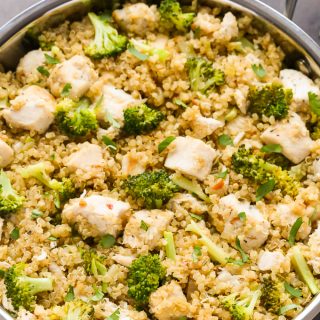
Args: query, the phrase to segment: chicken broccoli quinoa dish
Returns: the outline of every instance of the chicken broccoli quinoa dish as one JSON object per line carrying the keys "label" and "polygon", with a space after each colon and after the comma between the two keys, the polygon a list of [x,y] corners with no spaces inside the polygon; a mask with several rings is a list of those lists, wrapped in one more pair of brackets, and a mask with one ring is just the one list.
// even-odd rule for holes
{"label": "chicken broccoli quinoa dish", "polygon": [[269,33],[261,34],[252,25],[252,17],[219,8],[184,6],[175,0],[164,0],[159,4],[129,3],[104,11],[91,11],[80,21],[67,21],[32,35],[39,45],[23,56],[15,70],[0,73],[0,299],[2,307],[15,319],[26,320],[144,320],[148,319],[169,320],[245,320],[294,319],[320,291],[320,132],[320,81],[286,66],[284,53]]}

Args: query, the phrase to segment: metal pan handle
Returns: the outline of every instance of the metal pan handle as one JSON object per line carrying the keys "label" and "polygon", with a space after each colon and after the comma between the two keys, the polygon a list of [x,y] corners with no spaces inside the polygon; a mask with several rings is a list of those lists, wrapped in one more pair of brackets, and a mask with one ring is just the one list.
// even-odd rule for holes
{"label": "metal pan handle", "polygon": [[291,20],[292,20],[292,19],[294,15],[295,10],[297,2],[297,0],[286,0],[285,9],[284,15]]}

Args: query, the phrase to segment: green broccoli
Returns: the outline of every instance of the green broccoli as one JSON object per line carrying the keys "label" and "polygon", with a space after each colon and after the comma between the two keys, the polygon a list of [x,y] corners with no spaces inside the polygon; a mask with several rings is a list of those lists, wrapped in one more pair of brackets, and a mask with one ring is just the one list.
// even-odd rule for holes
{"label": "green broccoli", "polygon": [[86,136],[91,133],[96,131],[98,127],[98,123],[95,112],[89,108],[90,102],[86,99],[81,99],[78,103],[68,98],[66,98],[59,102],[56,108],[55,116],[55,120],[60,130],[64,133],[70,137],[79,137]]}
{"label": "green broccoli", "polygon": [[164,118],[164,114],[159,111],[153,109],[144,104],[140,104],[142,105],[127,108],[124,112],[124,126],[123,128],[126,133],[129,134],[135,135],[147,133],[155,129]]}
{"label": "green broccoli", "polygon": [[261,294],[260,290],[256,290],[247,295],[243,296],[237,293],[231,294],[222,300],[222,304],[225,309],[229,311],[233,320],[249,320],[253,319],[253,312],[259,298]]}
{"label": "green broccoli", "polygon": [[169,52],[167,50],[153,47],[151,46],[147,43],[143,41],[134,39],[131,39],[129,44],[139,52],[146,55],[147,56],[146,58],[154,56],[157,56],[159,60],[159,61],[163,62],[167,60],[169,56]]}
{"label": "green broccoli", "polygon": [[320,97],[316,94],[312,92],[308,92],[309,103],[310,111],[310,115],[311,113],[310,119],[307,123],[307,127],[310,132],[310,135],[313,140],[316,140],[320,138]]}
{"label": "green broccoli", "polygon": [[144,205],[149,209],[156,208],[160,208],[173,197],[174,194],[179,191],[179,187],[171,180],[169,174],[164,170],[157,170],[153,171],[148,171],[138,175],[131,176],[124,182],[123,186],[127,193],[131,195],[134,199],[141,199],[144,201]]}
{"label": "green broccoli", "polygon": [[128,39],[124,36],[118,34],[117,30],[110,25],[105,16],[99,14],[99,16],[92,12],[89,12],[88,16],[95,29],[95,37],[93,41],[85,48],[85,54],[95,59],[100,59],[106,57],[114,56],[126,50]]}
{"label": "green broccoli", "polygon": [[161,19],[166,26],[171,29],[175,29],[182,32],[187,32],[192,23],[195,16],[195,14],[193,13],[183,13],[179,2],[175,0],[163,0],[160,4],[159,11],[161,18]]}
{"label": "green broccoli", "polygon": [[63,307],[64,315],[61,320],[89,320],[93,319],[94,311],[94,310],[93,306],[79,299],[75,299],[75,300],[65,303]]}
{"label": "green broccoli", "polygon": [[294,246],[291,250],[292,250],[292,253],[291,258],[292,264],[296,272],[299,276],[302,281],[308,286],[312,294],[314,295],[320,292],[320,290],[317,282],[309,268],[303,255],[300,250],[298,246]]}
{"label": "green broccoli", "polygon": [[264,277],[262,283],[261,296],[261,300],[262,304],[266,310],[274,313],[277,314],[281,306],[281,296],[284,290],[283,283],[278,280],[279,279],[273,278],[269,275],[269,276]]}
{"label": "green broccoli", "polygon": [[273,164],[280,167],[285,170],[290,170],[293,164],[290,160],[280,153],[269,153],[264,156],[264,160],[269,163]]}
{"label": "green broccoli", "polygon": [[248,178],[258,183],[262,184],[267,182],[272,179],[274,179],[276,188],[281,189],[284,194],[287,194],[292,196],[296,196],[300,187],[300,183],[295,177],[290,175],[288,171],[284,170],[279,166],[270,163],[266,161],[259,156],[254,154],[252,149],[246,149],[244,145],[241,145],[237,152],[232,155],[232,165],[233,169],[236,173],[241,174],[246,178]]}
{"label": "green broccoli", "polygon": [[206,233],[203,228],[193,221],[191,221],[191,223],[187,226],[185,230],[196,234],[201,237],[200,239],[200,243],[207,247],[208,252],[212,260],[216,261],[223,265],[227,263],[228,259],[228,256],[226,252],[219,246],[214,243],[206,234]]}
{"label": "green broccoli", "polygon": [[95,250],[94,249],[91,249],[87,250],[81,250],[81,255],[82,259],[84,262],[84,267],[87,273],[87,274],[92,275],[96,277],[100,275],[102,275],[102,276],[106,274],[107,270],[106,266],[104,264],[105,259],[103,256],[99,256]]}
{"label": "green broccoli", "polygon": [[22,263],[19,263],[9,268],[4,277],[4,282],[6,287],[7,297],[11,299],[12,306],[17,310],[22,307],[28,310],[32,310],[36,301],[36,294],[45,291],[49,291],[53,290],[53,284],[52,279],[48,278],[32,278],[25,275],[24,272],[26,265]]}
{"label": "green broccoli", "polygon": [[199,57],[188,58],[186,65],[186,68],[188,72],[192,91],[197,91],[203,94],[207,94],[213,91],[217,87],[223,85],[225,82],[225,77],[224,72],[218,69],[214,69],[211,62],[203,58]]}
{"label": "green broccoli", "polygon": [[138,305],[143,305],[147,303],[150,295],[153,292],[161,285],[165,278],[166,272],[165,268],[162,265],[158,254],[149,254],[149,255],[141,256],[133,261],[129,268],[128,279],[127,278],[129,288],[128,292],[129,296],[135,300]]}
{"label": "green broccoli", "polygon": [[284,89],[282,85],[274,83],[272,84],[266,85],[262,88],[252,87],[249,91],[248,99],[249,101],[249,109],[250,113],[257,113],[260,117],[265,116],[269,117],[274,116],[275,119],[281,119],[287,117],[288,113],[289,106],[292,100],[292,89]]}
{"label": "green broccoli", "polygon": [[46,172],[48,168],[44,162],[40,162],[35,164],[28,166],[20,170],[20,173],[24,179],[34,178],[46,186],[50,189],[54,190],[59,197],[59,201],[64,202],[75,196],[76,190],[72,181],[67,178],[63,178],[60,182],[55,179],[51,179]]}
{"label": "green broccoli", "polygon": [[9,179],[5,172],[1,169],[0,176],[0,216],[4,216],[8,214],[12,213],[16,211],[22,206],[24,199],[23,197],[19,196],[13,188]]}

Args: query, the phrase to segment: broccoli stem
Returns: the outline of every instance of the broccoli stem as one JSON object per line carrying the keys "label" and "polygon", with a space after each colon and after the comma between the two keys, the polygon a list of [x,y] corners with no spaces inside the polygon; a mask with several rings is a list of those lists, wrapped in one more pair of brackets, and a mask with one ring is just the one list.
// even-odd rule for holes
{"label": "broccoli stem", "polygon": [[8,177],[2,169],[0,175],[1,192],[4,197],[6,197],[12,194],[16,195],[15,194],[15,191],[13,189],[11,185],[11,183]]}
{"label": "broccoli stem", "polygon": [[249,304],[247,308],[249,314],[252,314],[259,298],[261,294],[261,292],[262,291],[258,290],[254,292],[252,296]]}
{"label": "broccoli stem", "polygon": [[20,276],[19,279],[19,283],[24,285],[28,285],[28,286],[30,289],[30,294],[36,294],[40,292],[53,290],[53,282],[51,278],[33,278],[25,276]]}
{"label": "broccoli stem", "polygon": [[171,180],[177,185],[181,188],[186,190],[190,192],[191,193],[196,194],[199,198],[208,203],[210,203],[210,199],[209,198],[203,191],[201,187],[197,182],[189,180],[181,175],[177,174],[174,174],[171,176]]}
{"label": "broccoli stem", "polygon": [[92,259],[91,270],[92,274],[95,276],[101,275],[104,276],[106,274],[107,270],[105,266],[102,263],[95,259]]}
{"label": "broccoli stem", "polygon": [[185,230],[191,232],[192,232],[200,236],[200,243],[207,247],[208,252],[212,260],[216,261],[223,265],[225,265],[227,261],[228,256],[227,255],[222,248],[216,245],[209,237],[204,234],[204,230],[197,224],[193,221],[191,221],[191,223],[187,226]]}
{"label": "broccoli stem", "polygon": [[317,294],[320,290],[312,273],[309,268],[305,259],[300,250],[297,246],[296,246],[292,248],[293,253],[291,257],[291,260],[295,270],[303,282],[308,286],[310,290],[313,295]]}
{"label": "broccoli stem", "polygon": [[176,260],[176,252],[175,245],[174,241],[173,234],[172,232],[165,231],[164,234],[164,238],[166,241],[166,247],[165,245],[166,254],[169,259]]}

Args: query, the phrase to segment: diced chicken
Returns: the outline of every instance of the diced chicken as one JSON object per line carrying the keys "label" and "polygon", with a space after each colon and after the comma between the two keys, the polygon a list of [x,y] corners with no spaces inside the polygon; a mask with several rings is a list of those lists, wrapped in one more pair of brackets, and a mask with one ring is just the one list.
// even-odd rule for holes
{"label": "diced chicken", "polygon": [[13,150],[7,143],[0,139],[0,168],[3,168],[10,164],[13,161],[14,157],[14,152]]}
{"label": "diced chicken", "polygon": [[234,90],[234,99],[237,106],[242,113],[245,114],[247,113],[248,105],[247,101],[247,97],[249,90],[249,88],[245,86],[244,85],[241,89],[239,88]]}
{"label": "diced chicken", "polygon": [[23,57],[20,60],[19,65],[18,63],[16,74],[17,72],[17,78],[22,81],[26,80],[27,79],[31,81],[35,81],[39,78],[40,74],[37,68],[45,64],[45,52],[44,52],[40,49],[36,50],[34,50],[29,52]]}
{"label": "diced chicken", "polygon": [[224,122],[217,120],[213,118],[207,118],[199,115],[195,117],[191,124],[194,134],[193,133],[194,137],[201,139],[205,138],[205,137],[210,135],[217,129],[224,126]]}
{"label": "diced chicken", "polygon": [[227,270],[223,268],[222,269],[217,276],[216,279],[215,289],[218,290],[215,292],[219,292],[228,290],[232,289],[233,290],[241,285],[241,280],[239,275],[233,275]]}
{"label": "diced chicken", "polygon": [[115,254],[112,258],[115,262],[122,265],[126,267],[129,267],[136,258],[135,256],[130,256],[119,254]]}
{"label": "diced chicken", "polygon": [[274,251],[275,252],[265,251],[259,255],[257,265],[260,271],[278,271],[278,270],[281,266],[281,265],[285,260],[285,259],[284,255],[280,252]]}
{"label": "diced chicken", "polygon": [[[255,205],[251,205],[248,201],[239,201],[234,194],[230,194],[222,198],[219,200],[218,216],[223,223],[216,225],[217,229],[221,232],[221,237],[230,242],[234,242],[237,235],[238,235],[242,248],[246,250],[256,249],[260,247],[264,244],[268,237],[270,229],[270,224],[267,220]],[[238,214],[245,211],[246,217],[245,223],[240,220]]]}
{"label": "diced chicken", "polygon": [[190,137],[177,137],[169,146],[169,151],[164,165],[168,168],[174,170],[180,171],[180,172],[197,178],[200,180],[204,180],[210,172],[214,160],[217,156],[218,152],[208,145],[201,140]]}
{"label": "diced chicken", "polygon": [[69,168],[71,171],[75,171],[79,169],[83,171],[93,171],[96,169],[101,169],[105,165],[105,161],[103,158],[102,148],[100,146],[86,142],[79,146],[79,151],[72,153],[70,156],[66,158],[65,162],[65,166]]}
{"label": "diced chicken", "polygon": [[123,228],[130,214],[130,205],[125,202],[116,200],[109,197],[98,195],[92,195],[88,197],[73,199],[67,204],[65,206],[62,213],[62,218],[63,222],[76,226],[80,234],[85,238],[102,236],[108,234],[116,237]]}
{"label": "diced chicken", "polygon": [[3,110],[3,116],[5,119],[9,126],[37,132],[40,133],[44,133],[50,126],[54,119],[55,101],[51,94],[46,90],[36,85],[32,85],[23,89],[17,97],[13,100],[11,100],[11,108]]}
{"label": "diced chicken", "polygon": [[313,179],[316,181],[320,181],[320,158],[316,158],[313,162],[312,166],[313,172]]}
{"label": "diced chicken", "polygon": [[168,204],[168,208],[175,212],[178,211],[183,211],[187,213],[191,212],[197,214],[202,214],[208,211],[208,209],[207,205],[203,202],[198,201],[195,197],[190,194],[181,193],[176,195],[171,199],[170,200]]}
{"label": "diced chicken", "polygon": [[289,117],[289,121],[285,123],[278,123],[270,127],[262,133],[261,138],[264,143],[269,144],[277,144],[281,145],[283,155],[287,157],[291,161],[296,164],[300,163],[302,161],[310,154],[313,144],[313,142],[309,136],[309,132],[306,127],[304,122],[297,113],[292,113]]}
{"label": "diced chicken", "polygon": [[157,28],[159,17],[156,6],[149,6],[143,3],[138,3],[134,4],[127,4],[121,9],[113,11],[112,16],[116,22],[121,28],[127,32],[136,34],[142,36],[146,34],[147,32],[151,32]]}
{"label": "diced chicken", "polygon": [[318,86],[309,78],[301,72],[296,70],[290,69],[285,69],[280,71],[280,79],[284,87],[292,89],[294,101],[298,103],[308,103],[309,98],[308,97],[308,92],[312,92],[320,96],[320,90]]}
{"label": "diced chicken", "polygon": [[[170,223],[174,216],[173,212],[166,210],[140,210],[142,211],[135,212],[130,218],[124,230],[123,243],[127,246],[131,248],[141,248],[146,245],[150,251],[151,250],[159,245],[159,240],[163,237],[163,233],[166,229]],[[147,227],[141,227],[143,223]]]}
{"label": "diced chicken", "polygon": [[102,89],[102,93],[103,97],[99,107],[97,111],[97,118],[101,121],[107,121],[109,115],[116,121],[121,125],[123,124],[124,117],[123,113],[125,109],[131,106],[138,104],[140,101],[133,98],[131,95],[120,89],[118,89],[111,85],[105,85]]}
{"label": "diced chicken", "polygon": [[146,168],[146,158],[144,153],[142,152],[128,152],[127,154],[123,156],[122,163],[122,174],[126,176],[131,175],[136,175],[140,174],[144,172]]}
{"label": "diced chicken", "polygon": [[280,203],[275,206],[274,210],[270,214],[270,220],[273,225],[280,228],[284,237],[288,237],[290,230],[292,226],[299,217],[303,217],[303,222],[301,226],[298,231],[296,238],[299,239],[303,239],[307,238],[311,231],[311,227],[309,224],[309,218],[312,214],[313,208],[311,207],[307,207],[303,204],[297,202],[293,202],[289,204]]}
{"label": "diced chicken", "polygon": [[239,32],[237,21],[236,17],[230,12],[226,13],[221,23],[220,29],[217,30],[214,34],[214,35],[216,39],[224,42],[228,42],[233,38],[237,37]]}
{"label": "diced chicken", "polygon": [[183,292],[181,287],[175,281],[171,281],[170,283],[162,286],[155,291],[151,294],[149,302],[150,310],[158,320],[167,320],[178,319],[185,316],[190,318],[191,307],[186,298]]}
{"label": "diced chicken", "polygon": [[93,83],[97,80],[98,76],[90,59],[84,56],[80,55],[76,55],[71,58],[61,63],[57,64],[51,73],[48,79],[48,83],[51,91],[54,96],[60,97],[63,90],[68,83],[70,87],[69,97],[76,100],[82,97],[86,93]]}
{"label": "diced chicken", "polygon": [[18,313],[17,318],[15,319],[20,320],[36,320],[36,316],[31,313],[31,312],[24,310],[20,310]]}
{"label": "diced chicken", "polygon": [[201,33],[205,34],[209,34],[215,32],[219,27],[219,20],[215,18],[212,14],[205,12],[198,12],[193,22],[192,26],[193,30],[200,29]]}
{"label": "diced chicken", "polygon": [[319,274],[320,274],[320,224],[318,224],[318,226],[316,230],[310,235],[308,243],[309,251],[308,249],[307,256],[308,263],[312,266],[314,273]]}

